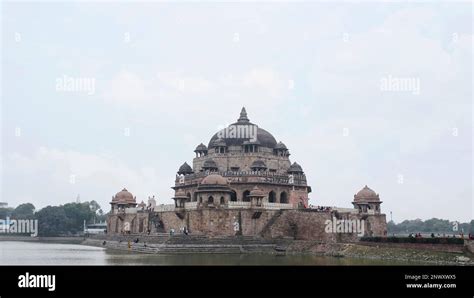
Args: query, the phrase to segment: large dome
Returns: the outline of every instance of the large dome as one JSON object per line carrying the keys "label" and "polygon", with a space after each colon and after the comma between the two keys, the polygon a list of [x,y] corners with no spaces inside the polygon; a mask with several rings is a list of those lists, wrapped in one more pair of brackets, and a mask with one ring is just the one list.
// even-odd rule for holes
{"label": "large dome", "polygon": [[[257,143],[261,146],[274,149],[277,145],[276,138],[275,140],[274,136],[267,131],[257,126]],[[251,141],[250,137],[245,138],[241,138],[225,136],[226,137],[219,136],[220,132],[216,132],[209,142],[208,148],[214,147],[215,141],[221,138],[225,142],[226,146],[239,146],[243,145],[247,141]],[[256,126],[255,124],[251,123],[247,117],[247,114],[245,108],[242,108],[238,121],[230,125],[228,128],[232,126],[241,125]]]}

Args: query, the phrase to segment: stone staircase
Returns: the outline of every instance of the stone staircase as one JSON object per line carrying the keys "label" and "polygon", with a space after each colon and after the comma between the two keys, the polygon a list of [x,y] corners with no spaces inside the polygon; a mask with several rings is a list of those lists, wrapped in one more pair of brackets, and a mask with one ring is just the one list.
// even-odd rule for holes
{"label": "stone staircase", "polygon": [[159,253],[164,253],[164,254],[168,253],[173,254],[188,254],[192,253],[193,254],[197,253],[210,254],[214,254],[218,253],[223,254],[234,254],[243,253],[242,247],[238,245],[165,245],[159,249]]}
{"label": "stone staircase", "polygon": [[88,237],[91,239],[95,239],[100,240],[126,242],[130,241],[132,242],[136,240],[138,237],[139,241],[139,242],[156,243],[163,243],[167,241],[170,237],[168,233],[155,233],[151,235],[136,234],[118,235],[98,235],[100,236],[95,235]]}
{"label": "stone staircase", "polygon": [[283,214],[283,210],[278,210],[266,224],[262,230],[261,229],[260,235],[263,237],[270,238],[265,235],[270,232],[270,229],[271,227],[279,217]]}
{"label": "stone staircase", "polygon": [[273,240],[267,240],[260,237],[245,236],[213,237],[207,237],[203,235],[175,235],[171,237],[166,241],[166,245],[180,244],[184,244],[189,245],[193,244],[210,245],[256,245],[269,244],[273,244],[276,242]]}
{"label": "stone staircase", "polygon": [[[203,235],[174,235],[170,237],[168,234],[163,233],[162,235],[145,236],[141,235],[133,235],[121,236],[119,241],[116,239],[87,239],[84,244],[103,247],[111,249],[124,250],[136,252],[154,254],[158,253],[163,254],[174,254],[207,253],[211,254],[220,253],[224,254],[253,253],[273,253],[282,251],[281,247],[287,247],[286,241],[268,240],[259,237],[243,236],[209,238]],[[137,243],[133,241],[139,239]],[[128,244],[130,240],[130,248]],[[105,240],[105,245],[102,244]]]}

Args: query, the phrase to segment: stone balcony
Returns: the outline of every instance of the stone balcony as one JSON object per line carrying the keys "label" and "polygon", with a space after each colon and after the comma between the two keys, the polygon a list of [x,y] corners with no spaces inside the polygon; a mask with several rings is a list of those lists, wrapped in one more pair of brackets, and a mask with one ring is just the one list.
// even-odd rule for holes
{"label": "stone balcony", "polygon": [[[229,201],[227,204],[219,206],[220,205],[213,205],[214,208],[231,209],[247,209],[256,208],[267,210],[295,209],[295,208],[292,204],[274,203],[263,202],[261,206],[252,206],[250,202]],[[187,211],[196,210],[200,208],[206,208],[203,203],[195,202],[186,202],[183,208],[176,208],[174,204],[158,205],[154,208],[153,212],[182,211]],[[209,208],[209,206],[206,207]]]}
{"label": "stone balcony", "polygon": [[[294,185],[307,186],[306,175],[296,175],[280,174],[264,171],[221,171],[219,172],[211,172],[214,174],[218,174],[227,178],[230,183],[258,183]],[[177,176],[175,182],[175,186],[181,186],[196,185],[205,177],[212,173],[208,172],[199,172],[182,176]]]}
{"label": "stone balcony", "polygon": [[231,151],[229,152],[221,153],[213,152],[209,152],[209,154],[208,155],[195,157],[194,160],[199,161],[203,160],[202,161],[215,157],[231,157],[231,158],[235,157],[239,158],[243,156],[250,157],[254,157],[259,158],[263,156],[264,157],[268,157],[277,158],[283,160],[287,160],[290,158],[287,156],[282,156],[276,155],[271,151],[248,152],[238,151]]}

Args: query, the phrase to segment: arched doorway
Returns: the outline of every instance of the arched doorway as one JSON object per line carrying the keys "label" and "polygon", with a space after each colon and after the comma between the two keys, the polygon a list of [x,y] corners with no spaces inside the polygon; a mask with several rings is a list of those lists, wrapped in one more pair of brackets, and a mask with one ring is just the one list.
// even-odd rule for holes
{"label": "arched doorway", "polygon": [[268,198],[269,203],[276,203],[276,193],[274,191],[270,191]]}
{"label": "arched doorway", "polygon": [[120,226],[120,222],[119,218],[116,219],[115,228],[115,233],[118,233],[120,231],[120,227],[118,226]]}
{"label": "arched doorway", "polygon": [[242,201],[246,202],[250,202],[250,197],[249,199],[250,192],[251,191],[247,190],[243,192],[243,196]]}
{"label": "arched doorway", "polygon": [[280,203],[284,204],[288,203],[288,199],[287,194],[286,192],[281,192],[280,197]]}
{"label": "arched doorway", "polygon": [[191,193],[188,192],[186,196],[188,197],[186,200],[186,202],[191,202]]}
{"label": "arched doorway", "polygon": [[213,204],[214,202],[214,200],[212,196],[209,196],[208,198],[208,202],[209,204]]}

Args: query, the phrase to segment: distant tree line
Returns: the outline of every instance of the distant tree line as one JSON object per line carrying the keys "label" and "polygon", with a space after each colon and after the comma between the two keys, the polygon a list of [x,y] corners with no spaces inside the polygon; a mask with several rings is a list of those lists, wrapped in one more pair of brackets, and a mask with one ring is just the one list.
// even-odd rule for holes
{"label": "distant tree line", "polygon": [[[432,218],[424,221],[420,219],[410,220],[405,220],[400,223],[396,224],[392,221],[387,222],[387,229],[389,234],[398,234],[421,233],[434,233],[447,234],[452,235],[453,233],[457,234],[462,233],[466,234],[470,233],[474,234],[474,220],[472,220],[468,223],[456,223],[452,221],[441,219],[436,218]],[[457,231],[454,230],[457,228]]]}
{"label": "distant tree line", "polygon": [[21,204],[15,208],[0,208],[0,219],[5,219],[8,217],[11,219],[34,219],[38,220],[38,236],[68,236],[77,234],[83,231],[84,219],[86,223],[101,222],[106,221],[106,216],[96,201],[80,203],[69,203],[57,206],[47,206],[35,212],[35,206],[30,203]]}
{"label": "distant tree line", "polygon": [[459,238],[455,238],[431,237],[433,238],[427,237],[423,238],[423,237],[394,237],[388,236],[390,237],[361,237],[361,241],[373,242],[390,243],[410,243],[433,244],[463,244],[465,239]]}

